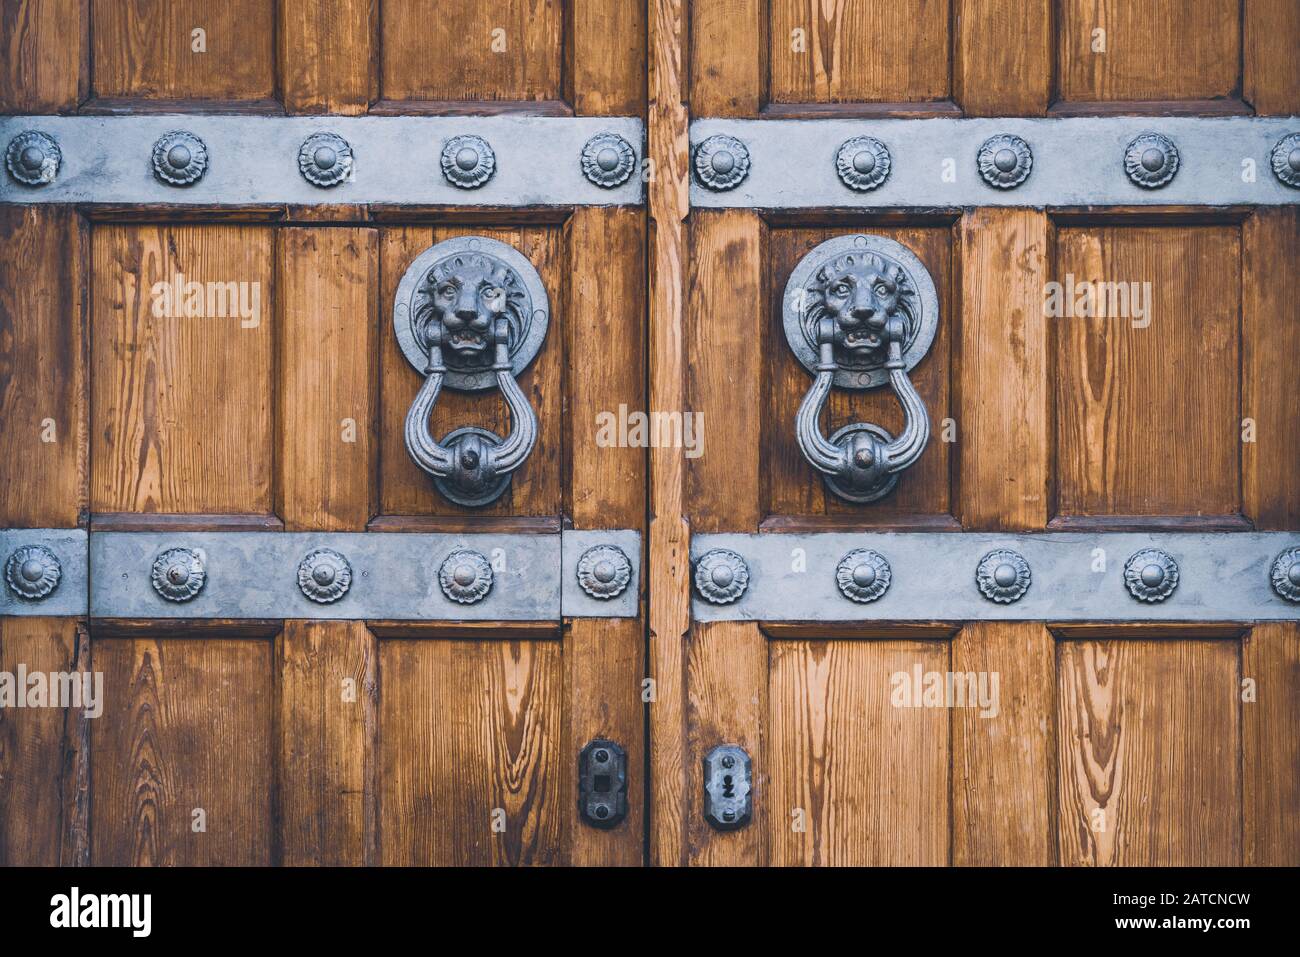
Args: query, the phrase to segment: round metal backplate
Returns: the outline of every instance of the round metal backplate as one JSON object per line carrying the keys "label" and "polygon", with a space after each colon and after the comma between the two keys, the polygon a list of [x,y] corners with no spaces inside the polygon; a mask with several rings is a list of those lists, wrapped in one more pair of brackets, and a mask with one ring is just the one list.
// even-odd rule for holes
{"label": "round metal backplate", "polygon": [[[905,246],[886,237],[858,234],[835,237],[820,244],[802,258],[790,275],[783,298],[783,324],[788,343],[801,364],[815,375],[819,359],[818,346],[805,329],[805,312],[817,303],[816,278],[822,267],[835,260],[852,253],[877,254],[898,265],[904,270],[917,297],[917,321],[904,344],[903,353],[905,368],[911,371],[927,353],[935,337],[939,315],[938,295],[932,278],[920,259]],[[840,368],[835,372],[834,383],[837,387],[852,389],[871,389],[887,383],[890,375],[881,363],[865,368]]]}
{"label": "round metal backplate", "polygon": [[[892,492],[897,485],[899,477],[898,472],[886,476],[882,482],[867,489],[859,489],[851,487],[836,477],[823,474],[824,483],[838,496],[848,501],[859,503],[867,503],[876,501]],[[828,438],[831,443],[842,448],[846,447],[854,434],[867,433],[883,443],[892,442],[893,436],[887,431],[873,423],[851,423],[841,428]]]}
{"label": "round metal backplate", "polygon": [[[469,494],[448,477],[434,477],[433,481],[436,487],[443,496],[454,503],[466,507],[480,507],[496,501],[510,486],[513,473],[509,472],[498,477],[494,483],[477,494]],[[468,426],[455,429],[440,440],[440,444],[456,453],[464,437],[470,435],[480,436],[499,446],[504,440],[495,433],[479,427]]]}
{"label": "round metal backplate", "polygon": [[[393,320],[397,340],[403,354],[422,376],[426,373],[427,353],[417,341],[412,322],[420,291],[430,270],[437,264],[457,256],[482,254],[502,261],[514,271],[521,281],[526,300],[521,309],[525,327],[511,351],[512,373],[518,377],[536,356],[546,335],[549,321],[549,300],[540,276],[531,262],[513,246],[487,237],[468,236],[446,240],[428,248],[413,260],[400,281],[394,301]],[[448,364],[444,387],[461,391],[480,391],[495,387],[495,374],[490,368],[458,369],[453,365],[456,357],[448,350],[444,350],[444,361]]]}

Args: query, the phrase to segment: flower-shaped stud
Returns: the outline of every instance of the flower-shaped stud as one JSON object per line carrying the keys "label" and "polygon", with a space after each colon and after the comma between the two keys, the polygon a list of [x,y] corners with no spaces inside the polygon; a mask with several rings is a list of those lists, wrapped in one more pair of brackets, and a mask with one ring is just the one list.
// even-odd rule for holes
{"label": "flower-shaped stud", "polygon": [[727,549],[712,549],[700,557],[696,563],[694,579],[696,590],[703,599],[713,604],[727,604],[738,600],[746,591],[749,581],[749,569],[743,558],[735,552]]}
{"label": "flower-shaped stud", "polygon": [[202,140],[187,131],[173,131],[165,134],[157,140],[153,148],[152,157],[153,168],[156,176],[163,183],[175,186],[188,186],[199,180],[205,173],[208,163],[207,149]]}
{"label": "flower-shaped stud", "polygon": [[309,552],[298,565],[297,578],[300,589],[305,596],[312,601],[323,604],[333,603],[343,597],[349,589],[352,579],[352,568],[344,555],[329,548],[320,548]]}
{"label": "flower-shaped stud", "polygon": [[332,132],[316,132],[304,141],[298,153],[298,163],[301,174],[313,185],[324,188],[336,186],[350,177],[353,167],[353,153],[349,143],[342,137]]}
{"label": "flower-shaped stud", "polygon": [[493,573],[490,563],[481,553],[466,549],[458,549],[449,554],[442,564],[439,573],[439,583],[442,591],[449,599],[462,604],[474,604],[486,597],[493,584]]}
{"label": "flower-shaped stud", "polygon": [[494,152],[486,140],[474,135],[459,135],[449,139],[442,150],[441,165],[445,177],[452,185],[464,189],[474,189],[482,186],[493,176],[496,168],[496,160]]}
{"label": "flower-shaped stud", "polygon": [[867,603],[878,600],[889,588],[892,577],[890,565],[883,555],[871,549],[856,549],[845,555],[838,565],[836,571],[836,582],[842,594],[854,602]]}
{"label": "flower-shaped stud", "polygon": [[1179,583],[1179,569],[1175,560],[1165,551],[1155,548],[1147,548],[1139,551],[1129,558],[1124,567],[1124,578],[1127,589],[1134,598],[1149,603],[1165,601],[1174,591]]}
{"label": "flower-shaped stud", "polygon": [[1292,188],[1300,189],[1300,133],[1291,133],[1281,139],[1271,150],[1271,166],[1278,179],[1284,184]]}
{"label": "flower-shaped stud", "polygon": [[1160,133],[1147,131],[1139,135],[1128,144],[1124,158],[1125,169],[1130,179],[1138,186],[1149,189],[1159,188],[1170,182],[1178,171],[1180,160],[1178,151],[1173,141]]}
{"label": "flower-shaped stud", "polygon": [[631,176],[636,164],[636,155],[632,146],[623,136],[610,132],[602,132],[588,140],[582,151],[580,161],[583,172],[587,179],[599,187],[609,189],[624,184]]}
{"label": "flower-shaped stud", "polygon": [[843,184],[856,191],[869,191],[877,188],[885,182],[892,167],[892,158],[886,145],[878,139],[868,136],[858,136],[845,141],[839,148],[836,155],[836,171]]}
{"label": "flower-shaped stud", "polygon": [[1011,603],[1020,599],[1027,591],[1031,583],[1031,571],[1027,561],[1017,552],[1007,549],[997,549],[986,554],[981,560],[976,571],[976,580],[978,588],[985,597],[996,603]]}
{"label": "flower-shaped stud", "polygon": [[41,131],[28,130],[16,135],[8,145],[5,156],[8,171],[15,180],[29,186],[44,186],[56,178],[61,162],[61,151],[54,139]]}
{"label": "flower-shaped stud", "polygon": [[631,575],[631,564],[626,554],[615,545],[597,545],[585,551],[579,559],[577,567],[578,582],[586,594],[597,599],[608,600],[618,596],[628,587]]}
{"label": "flower-shaped stud", "polygon": [[987,184],[998,189],[1011,189],[1017,187],[1027,179],[1032,169],[1033,159],[1029,144],[1021,137],[1010,134],[999,134],[988,139],[981,146],[977,154],[977,166],[982,177]]}
{"label": "flower-shaped stud", "polygon": [[45,598],[56,589],[61,579],[61,565],[55,554],[44,545],[35,544],[18,547],[9,557],[5,566],[5,576],[9,587],[14,594],[23,599],[37,601]]}
{"label": "flower-shaped stud", "polygon": [[195,550],[184,547],[175,547],[163,551],[156,557],[152,567],[151,576],[152,585],[159,595],[168,601],[183,602],[191,600],[201,591],[206,581],[206,573],[202,557]]}
{"label": "flower-shaped stud", "polygon": [[713,191],[726,191],[736,188],[747,176],[750,169],[750,154],[744,143],[734,137],[723,134],[716,134],[706,138],[696,146],[693,164],[696,176],[701,185]]}
{"label": "flower-shaped stud", "polygon": [[1292,602],[1300,603],[1300,547],[1293,547],[1282,552],[1274,561],[1271,570],[1271,581],[1274,589],[1280,597]]}

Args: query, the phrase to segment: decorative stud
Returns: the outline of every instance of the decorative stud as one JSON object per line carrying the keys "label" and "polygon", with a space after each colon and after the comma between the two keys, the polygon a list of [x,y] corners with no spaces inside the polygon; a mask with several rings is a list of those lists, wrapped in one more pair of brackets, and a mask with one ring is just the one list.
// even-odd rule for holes
{"label": "decorative stud", "polygon": [[201,591],[206,581],[206,573],[201,556],[194,550],[184,547],[175,547],[164,551],[157,556],[152,567],[151,578],[153,586],[160,596],[169,601],[184,602],[191,600]]}
{"label": "decorative stud", "polygon": [[54,139],[44,132],[29,130],[18,134],[9,143],[5,156],[7,168],[14,179],[29,186],[42,186],[54,181],[61,165],[61,151]]}
{"label": "decorative stud", "polygon": [[457,135],[446,142],[441,155],[441,166],[445,177],[453,185],[463,189],[473,189],[481,187],[494,175],[496,164],[495,154],[488,142],[482,138],[474,135]]}
{"label": "decorative stud", "polygon": [[1300,603],[1300,547],[1293,547],[1279,554],[1272,565],[1271,574],[1272,585],[1277,594],[1288,601]]}
{"label": "decorative stud", "polygon": [[1291,133],[1281,139],[1274,147],[1271,153],[1271,166],[1278,179],[1284,184],[1292,188],[1300,189],[1300,133]]}
{"label": "decorative stud", "polygon": [[886,181],[892,166],[892,159],[888,149],[881,140],[868,136],[858,136],[846,141],[840,146],[836,156],[836,170],[842,182],[851,189],[859,191],[869,191],[877,188]]}
{"label": "decorative stud", "polygon": [[1017,601],[1027,592],[1032,580],[1030,567],[1025,559],[1017,552],[1006,549],[999,549],[990,552],[981,559],[976,572],[976,581],[979,589],[986,598],[997,603],[1011,603]]}
{"label": "decorative stud", "polygon": [[199,180],[205,173],[208,163],[208,156],[205,144],[196,136],[186,131],[172,131],[165,134],[156,141],[152,153],[153,168],[157,178],[164,183],[175,186],[188,186]]}
{"label": "decorative stud", "polygon": [[352,579],[352,568],[344,555],[329,548],[319,548],[308,553],[299,564],[297,576],[300,589],[309,600],[322,604],[332,603],[343,597],[349,589]]}
{"label": "decorative stud", "polygon": [[988,139],[981,146],[977,154],[977,166],[982,177],[988,185],[1000,189],[1012,189],[1024,182],[1032,171],[1033,160],[1030,145],[1022,138],[1012,134],[999,134]]}
{"label": "decorative stud", "polygon": [[1127,145],[1123,164],[1129,177],[1137,186],[1150,189],[1163,187],[1173,179],[1179,168],[1180,159],[1178,151],[1172,140],[1160,133],[1148,131],[1139,135]]}
{"label": "decorative stud", "polygon": [[449,554],[442,564],[439,573],[439,584],[444,594],[450,599],[462,604],[474,604],[486,597],[493,584],[493,573],[490,563],[481,553],[466,549],[458,549]]}
{"label": "decorative stud", "polygon": [[734,137],[723,134],[716,134],[706,138],[695,147],[694,167],[697,178],[701,185],[713,191],[727,191],[735,188],[746,179],[750,168],[750,154],[744,143]]}
{"label": "decorative stud", "polygon": [[623,593],[628,586],[631,575],[631,564],[626,554],[616,545],[598,545],[585,551],[577,563],[577,579],[584,592],[596,599],[609,600]]}
{"label": "decorative stud", "polygon": [[61,579],[61,565],[56,555],[47,547],[37,544],[19,547],[9,557],[5,566],[5,576],[11,592],[23,599],[37,601],[44,599],[56,589]]}
{"label": "decorative stud", "polygon": [[301,174],[313,185],[324,188],[336,186],[350,177],[353,169],[353,153],[349,143],[343,137],[331,132],[316,132],[304,141],[298,153],[298,163]]}
{"label": "decorative stud", "polygon": [[587,179],[601,188],[611,189],[625,183],[631,176],[636,164],[636,155],[632,146],[623,136],[610,132],[602,132],[588,140],[581,153],[581,167]]}
{"label": "decorative stud", "polygon": [[889,588],[892,577],[891,567],[883,555],[871,549],[857,549],[846,554],[837,567],[836,574],[837,585],[844,596],[855,602],[866,603],[878,600]]}
{"label": "decorative stud", "polygon": [[1125,583],[1130,593],[1135,599],[1151,603],[1164,601],[1173,593],[1179,583],[1179,569],[1175,560],[1165,550],[1148,548],[1139,551],[1129,558],[1125,565],[1124,574]]}
{"label": "decorative stud", "polygon": [[740,598],[746,590],[749,582],[749,569],[743,558],[735,552],[727,549],[712,549],[699,558],[696,564],[694,580],[697,591],[703,599],[713,604],[728,604]]}

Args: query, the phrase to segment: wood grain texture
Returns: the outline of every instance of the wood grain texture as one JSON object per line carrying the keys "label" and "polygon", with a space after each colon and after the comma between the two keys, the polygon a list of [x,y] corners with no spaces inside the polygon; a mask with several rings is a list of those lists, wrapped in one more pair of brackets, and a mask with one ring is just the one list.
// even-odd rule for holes
{"label": "wood grain texture", "polygon": [[1300,6],[1290,0],[1243,0],[1244,39],[1243,44],[1243,95],[1258,115],[1286,115],[1300,113],[1300,72],[1282,66],[1294,59],[1294,52],[1300,45]]}
{"label": "wood grain texture", "polygon": [[1128,639],[1062,642],[1058,649],[1058,770],[1060,863],[1067,865],[1182,866],[1239,865],[1242,861],[1239,678],[1239,643],[1234,640]]}
{"label": "wood grain texture", "polygon": [[943,707],[900,708],[891,703],[892,676],[920,665],[923,673],[949,671],[949,644],[945,641],[773,641],[770,665],[767,796],[772,865],[945,865],[949,852],[949,711]]}
{"label": "wood grain texture", "polygon": [[[274,34],[276,5],[255,0],[90,0],[93,20],[93,96],[109,99],[130,98],[172,100],[265,101],[276,96]],[[192,32],[198,28],[206,32],[206,52],[195,52]]]}
{"label": "wood grain texture", "polygon": [[1044,212],[1029,210],[980,209],[966,212],[960,224],[961,301],[957,334],[957,440],[959,509],[963,527],[970,529],[1029,530],[1044,528],[1049,517],[1052,460],[1049,319],[1043,315],[1043,291],[1050,254],[1050,228]]}
{"label": "wood grain texture", "polygon": [[[271,230],[262,226],[100,226],[94,232],[91,500],[94,511],[270,513],[272,505],[273,437],[273,271]],[[188,282],[205,283],[204,310],[226,316],[155,317],[154,312],[180,314],[185,303],[170,309],[155,297],[155,283],[171,284],[179,274]],[[242,283],[249,314],[256,290],[260,305],[256,318],[241,319],[230,285]]]}
{"label": "wood grain texture", "polygon": [[0,527],[73,527],[83,523],[87,497],[86,348],[85,316],[88,238],[83,222],[69,207],[7,206],[0,208],[0,458],[11,470],[0,484]]}
{"label": "wood grain texture", "polygon": [[1300,208],[1292,206],[1257,210],[1243,226],[1242,313],[1242,417],[1254,423],[1254,441],[1242,442],[1244,512],[1261,529],[1300,529],[1300,433],[1294,404],[1280,399],[1291,394],[1300,364],[1300,336],[1296,335],[1300,282],[1295,265],[1300,259]]}
{"label": "wood grain texture", "polygon": [[[1127,0],[1060,0],[1057,13],[1058,99],[1069,102],[1211,100],[1234,96],[1239,88],[1241,65],[1241,0],[1148,0],[1138,3]],[[1104,30],[1104,52],[1094,52],[1095,30]]]}
{"label": "wood grain texture", "polygon": [[[690,26],[686,34],[689,38],[689,102],[693,116],[752,117],[760,111],[767,98],[766,32],[769,20],[768,11],[763,0],[711,0],[707,3],[695,2],[687,4]],[[672,2],[662,16],[669,18],[680,16],[680,5]],[[655,0],[662,7],[664,0]]]}
{"label": "wood grain texture", "polygon": [[486,101],[515,100],[561,100],[564,31],[563,0],[494,0],[490,4],[477,0],[383,0],[380,17],[382,97],[387,100]]}
{"label": "wood grain texture", "polygon": [[[0,866],[69,866],[86,864],[87,836],[88,719],[83,708],[17,707],[14,701],[0,709]],[[81,624],[75,618],[5,617],[0,618],[0,671],[14,677],[22,667],[28,675],[88,671],[89,642]],[[28,686],[17,686],[17,694],[26,697]]]}
{"label": "wood grain texture", "polygon": [[85,95],[89,77],[89,19],[86,0],[9,0],[0,7],[0,113],[37,114],[58,113],[74,110]]}
{"label": "wood grain texture", "polygon": [[291,866],[369,865],[375,863],[377,815],[376,762],[377,758],[378,656],[376,641],[363,622],[286,620],[279,648],[279,825],[283,864]]}
{"label": "wood grain texture", "polygon": [[567,825],[575,795],[576,752],[562,744],[564,677],[561,644],[553,642],[490,642],[443,640],[387,640],[380,642],[380,862],[389,865],[445,865],[566,864]]}
{"label": "wood grain texture", "polygon": [[[424,379],[404,358],[386,321],[382,338],[381,372],[380,511],[383,515],[481,516],[558,515],[562,510],[565,354],[569,262],[561,229],[546,226],[522,227],[459,226],[393,227],[381,231],[380,246],[382,303],[392,304],[403,273],[417,254],[437,242],[457,236],[482,235],[513,245],[537,267],[550,299],[550,324],[539,355],[517,379],[538,418],[538,441],[532,453],[513,475],[511,486],[494,505],[471,509],[453,504],[439,495],[430,478],[410,458],[403,441],[405,416]],[[496,388],[488,391],[471,393],[444,390],[431,417],[433,436],[439,440],[455,428],[478,425],[504,437],[511,425],[508,407]]]}
{"label": "wood grain texture", "polygon": [[288,530],[362,531],[377,508],[378,408],[378,363],[380,326],[378,232],[369,228],[288,228],[279,232],[277,294],[280,370],[277,393],[277,510]]}
{"label": "wood grain texture", "polygon": [[285,110],[292,113],[356,115],[366,112],[369,102],[378,96],[378,65],[380,58],[376,49],[380,0],[296,0],[277,3],[277,45]]}
{"label": "wood grain texture", "polygon": [[955,98],[967,116],[1040,115],[1046,111],[1052,94],[1053,27],[1052,14],[1053,0],[956,0],[954,15],[956,34],[953,53]]}
{"label": "wood grain texture", "polygon": [[647,3],[630,3],[625,0],[569,0],[571,21],[567,26],[571,60],[568,73],[572,78],[571,97],[577,115],[642,115],[645,110],[647,41],[646,23]]}
{"label": "wood grain texture", "polygon": [[952,711],[952,864],[968,866],[1048,866],[1056,863],[1055,809],[1055,647],[1052,635],[1038,622],[968,622],[952,645],[952,671],[957,674],[998,676],[997,712],[985,714],[985,709],[959,708]]}
{"label": "wood grain texture", "polygon": [[[253,866],[275,864],[273,815],[275,771],[274,714],[275,709],[272,641],[264,639],[178,638],[165,637],[96,639],[93,651],[94,668],[104,674],[105,711],[92,727],[92,863],[97,866]],[[196,831],[196,808],[206,813],[206,831]]]}
{"label": "wood grain texture", "polygon": [[1063,227],[1057,234],[1054,280],[1082,282],[1151,283],[1147,318],[1054,318],[1057,488],[1057,515],[1234,515],[1241,511],[1239,322],[1241,280],[1240,233],[1236,226],[1099,227]]}
{"label": "wood grain texture", "polygon": [[940,100],[950,95],[951,0],[904,0],[887,4],[856,3],[851,0],[769,0],[770,101],[774,103],[908,102]]}
{"label": "wood grain texture", "polygon": [[1254,679],[1255,701],[1242,701],[1242,740],[1244,864],[1251,866],[1295,866],[1300,863],[1300,727],[1300,622],[1257,623],[1244,640],[1242,655],[1242,679]]}
{"label": "wood grain texture", "polygon": [[[782,306],[787,280],[801,258],[821,242],[845,232],[843,228],[772,229],[769,241],[770,261],[766,299],[755,299],[753,309],[767,313],[767,332],[755,341],[766,342],[763,371],[761,463],[766,514],[777,516],[851,516],[850,523],[867,527],[893,523],[903,517],[951,515],[952,505],[950,472],[952,443],[942,442],[942,421],[952,415],[950,389],[952,328],[952,232],[944,227],[871,227],[870,233],[896,240],[914,252],[930,272],[938,292],[940,317],[935,339],[927,355],[908,375],[929,412],[932,436],[924,452],[892,493],[868,506],[843,501],[825,488],[819,473],[807,462],[798,446],[794,425],[797,411],[812,383],[812,375],[804,369],[786,343],[782,320]],[[903,426],[903,411],[891,389],[851,390],[833,388],[821,420],[825,436],[849,423],[868,421],[898,435]]]}

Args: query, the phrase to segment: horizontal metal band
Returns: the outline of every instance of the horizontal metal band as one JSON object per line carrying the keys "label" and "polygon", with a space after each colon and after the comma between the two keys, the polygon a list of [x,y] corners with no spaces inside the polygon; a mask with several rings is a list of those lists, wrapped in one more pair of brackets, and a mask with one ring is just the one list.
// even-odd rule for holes
{"label": "horizontal metal band", "polygon": [[[0,149],[28,130],[52,137],[60,153],[56,173],[45,185],[26,185],[0,170],[0,203],[178,204],[189,205],[348,204],[519,206],[621,205],[642,203],[643,125],[638,118],[492,116],[488,117],[287,117],[189,114],[113,116],[12,116],[0,118]],[[185,185],[170,184],[154,171],[154,146],[171,131],[183,131],[196,137],[205,153],[205,167],[197,179]],[[309,136],[330,132],[346,141],[351,172],[336,185],[325,187],[309,182],[310,163],[301,168],[299,154]],[[619,184],[602,188],[583,169],[583,148],[599,133],[617,134],[631,149],[631,155],[620,156],[612,180],[632,168]],[[478,137],[490,147],[493,163],[482,166],[483,182],[467,187],[453,185],[452,177],[473,184],[476,169],[443,171],[443,150],[457,137]],[[340,170],[342,150],[334,151],[328,172]],[[192,162],[199,148],[187,140],[185,156]]]}
{"label": "horizontal metal band", "polygon": [[[1300,533],[1047,533],[1014,535],[987,533],[828,533],[706,534],[693,537],[691,547],[694,574],[693,615],[698,621],[958,621],[983,619],[1058,621],[1236,621],[1300,619],[1300,604],[1284,599],[1273,587],[1271,573],[1279,555],[1300,545]],[[699,557],[714,549],[728,549],[742,558],[749,577],[742,595],[730,604],[713,604],[700,597]],[[1177,564],[1177,585],[1166,599],[1148,602],[1131,596],[1124,573],[1130,558],[1145,549],[1161,549]],[[1002,604],[985,597],[976,581],[983,557],[1000,548],[1018,553],[1031,576],[1023,596]],[[846,555],[858,549],[873,549],[887,562],[888,586],[877,599],[861,602],[845,597],[837,580],[837,568]]]}
{"label": "horizontal metal band", "polygon": [[[695,207],[824,208],[1028,206],[1059,207],[1114,205],[1271,205],[1300,203],[1300,191],[1283,183],[1272,167],[1273,150],[1286,135],[1300,132],[1300,118],[1116,117],[959,119],[750,120],[700,119],[691,124],[693,167],[691,202]],[[1153,189],[1135,184],[1125,167],[1126,152],[1135,138],[1149,130],[1163,135],[1177,147],[1177,168],[1169,182]],[[1000,133],[1022,138],[1032,156],[1027,177],[1017,185],[1001,188],[988,184],[977,163],[982,145]],[[836,161],[842,144],[864,135],[881,141],[888,153],[864,158],[861,170],[852,169],[854,154],[845,157],[844,177],[858,184],[858,190],[843,182]],[[701,159],[699,146],[713,136],[735,137],[748,153],[748,173],[740,171],[745,161],[728,149],[716,176],[707,165],[715,146]],[[1015,178],[1014,151],[1007,158],[1006,178]],[[701,179],[701,166],[715,187],[709,189]],[[869,184],[887,170],[880,185]]]}
{"label": "horizontal metal band", "polygon": [[[0,583],[0,616],[84,616],[87,611],[87,533],[81,529],[34,529],[0,529]],[[31,581],[24,581],[23,572],[24,557],[43,565],[45,574],[40,578],[33,574]],[[47,549],[53,557],[54,563],[40,553],[39,549]],[[37,595],[48,586],[50,590],[45,595]],[[33,596],[23,597],[20,588]]]}

